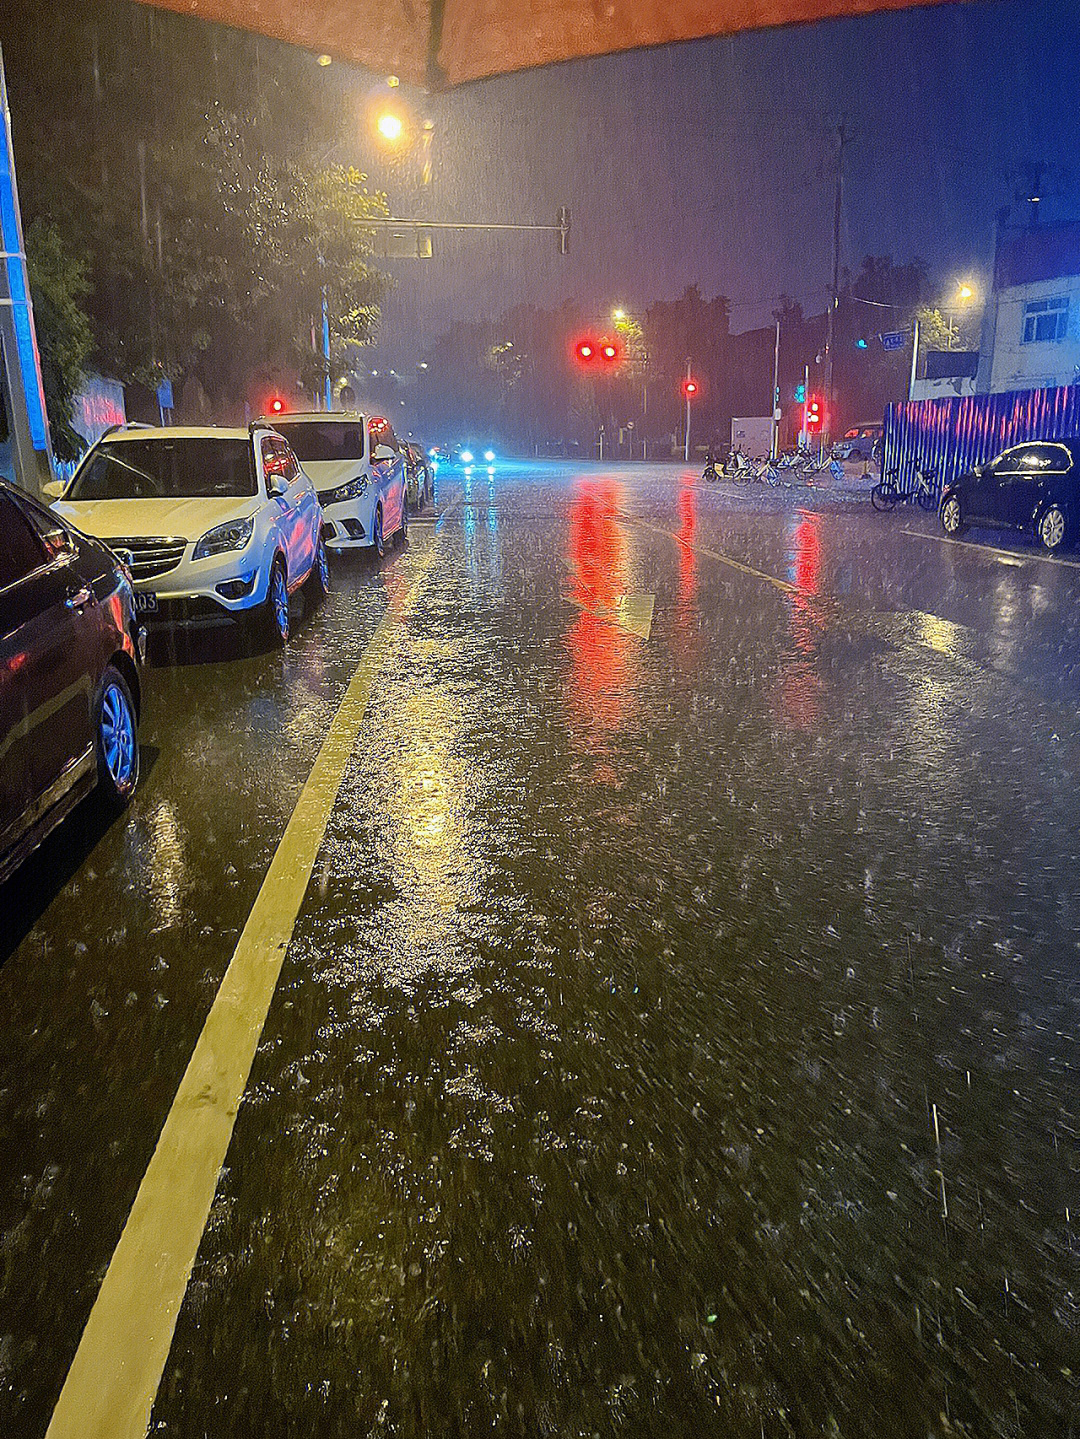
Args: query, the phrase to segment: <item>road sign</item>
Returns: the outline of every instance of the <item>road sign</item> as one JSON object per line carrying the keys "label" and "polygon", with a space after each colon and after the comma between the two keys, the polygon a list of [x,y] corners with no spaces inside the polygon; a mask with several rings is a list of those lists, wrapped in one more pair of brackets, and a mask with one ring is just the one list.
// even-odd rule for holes
{"label": "road sign", "polygon": [[162,410],[172,410],[174,407],[174,400],[172,383],[169,378],[164,378],[159,384],[157,388],[157,398],[159,406]]}
{"label": "road sign", "polygon": [[898,351],[904,348],[908,337],[908,331],[880,333],[879,337],[882,347],[885,351]]}

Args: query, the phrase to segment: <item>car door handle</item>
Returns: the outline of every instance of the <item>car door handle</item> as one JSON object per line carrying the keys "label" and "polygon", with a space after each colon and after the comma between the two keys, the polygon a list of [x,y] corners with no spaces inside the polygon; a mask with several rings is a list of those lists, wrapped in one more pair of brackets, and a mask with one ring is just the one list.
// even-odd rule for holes
{"label": "car door handle", "polygon": [[83,588],[69,595],[65,601],[66,607],[73,610],[81,609],[93,601],[94,596],[92,589],[85,585]]}

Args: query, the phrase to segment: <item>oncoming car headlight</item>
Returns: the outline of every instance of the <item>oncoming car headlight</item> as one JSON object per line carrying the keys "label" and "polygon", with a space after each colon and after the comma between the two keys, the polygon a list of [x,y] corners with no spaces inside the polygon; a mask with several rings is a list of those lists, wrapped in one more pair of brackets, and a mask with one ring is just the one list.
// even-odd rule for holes
{"label": "oncoming car headlight", "polygon": [[322,499],[323,504],[332,504],[359,498],[367,491],[368,481],[366,475],[360,475],[330,491]]}
{"label": "oncoming car headlight", "polygon": [[206,532],[194,547],[193,559],[197,560],[226,552],[243,549],[251,539],[254,523],[254,516],[244,519],[234,520],[217,526]]}

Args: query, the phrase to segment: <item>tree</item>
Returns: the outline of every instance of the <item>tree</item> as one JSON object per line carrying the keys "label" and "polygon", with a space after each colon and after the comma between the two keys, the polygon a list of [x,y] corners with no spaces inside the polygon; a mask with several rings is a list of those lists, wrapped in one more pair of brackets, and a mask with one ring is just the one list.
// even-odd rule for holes
{"label": "tree", "polygon": [[42,377],[54,452],[60,460],[76,459],[86,444],[72,426],[73,404],[93,342],[90,322],[83,303],[90,290],[85,264],[67,251],[57,226],[40,220],[33,220],[25,231],[27,262],[42,369]]}
{"label": "tree", "polygon": [[320,330],[324,286],[333,327],[331,373],[343,370],[345,344],[371,339],[388,280],[369,265],[373,234],[361,222],[386,208],[357,171],[324,164],[328,139],[342,124],[340,105],[308,55],[240,32],[111,0],[80,0],[61,27],[40,26],[28,0],[15,0],[3,19],[2,40],[19,59],[9,68],[20,90],[16,136],[25,216],[49,217],[69,250],[85,252],[90,291],[86,299],[99,365],[119,378],[152,389],[163,376],[188,383],[187,392],[205,397],[205,409],[221,418],[261,402],[269,383],[300,382],[314,390],[325,376]]}

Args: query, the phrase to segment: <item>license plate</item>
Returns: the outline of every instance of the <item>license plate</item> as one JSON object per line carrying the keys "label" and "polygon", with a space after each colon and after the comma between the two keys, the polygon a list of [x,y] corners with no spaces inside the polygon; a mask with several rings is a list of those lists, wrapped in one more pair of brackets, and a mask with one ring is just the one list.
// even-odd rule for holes
{"label": "license plate", "polygon": [[152,613],[158,610],[158,598],[156,594],[134,590],[135,609],[137,613]]}

